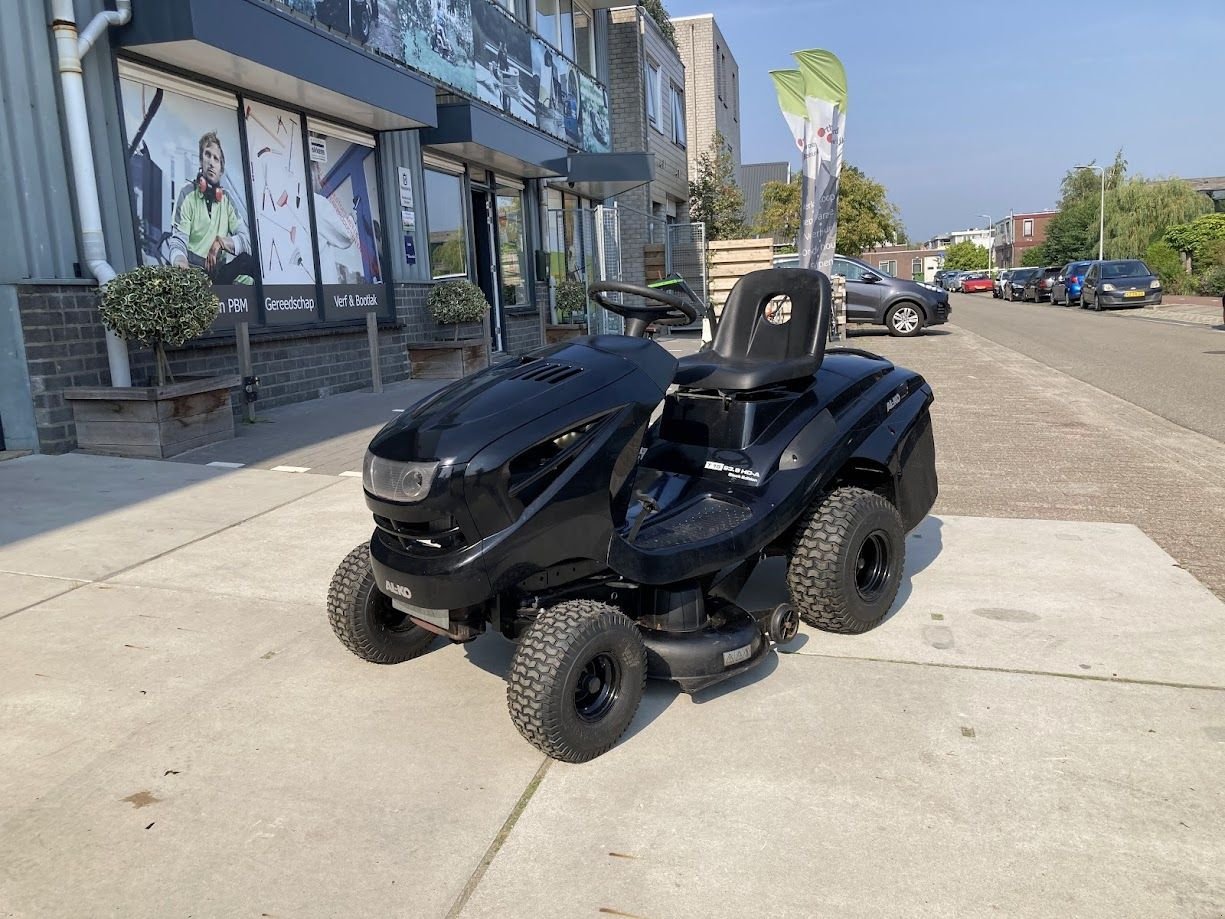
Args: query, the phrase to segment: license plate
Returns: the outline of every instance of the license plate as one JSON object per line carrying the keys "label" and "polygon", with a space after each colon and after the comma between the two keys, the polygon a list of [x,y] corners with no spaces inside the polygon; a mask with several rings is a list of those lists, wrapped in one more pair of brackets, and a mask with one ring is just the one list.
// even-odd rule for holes
{"label": "license plate", "polygon": [[392,607],[409,616],[428,622],[445,630],[449,630],[449,610],[437,610],[418,607],[395,598],[391,598]]}
{"label": "license plate", "polygon": [[1125,298],[1141,298],[1145,296],[1145,291],[1127,291],[1124,295]]}

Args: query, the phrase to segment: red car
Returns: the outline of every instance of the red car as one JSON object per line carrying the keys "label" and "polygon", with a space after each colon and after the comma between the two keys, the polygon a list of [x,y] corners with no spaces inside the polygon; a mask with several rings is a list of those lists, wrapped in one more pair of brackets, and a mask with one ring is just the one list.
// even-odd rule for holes
{"label": "red car", "polygon": [[976,275],[964,278],[961,283],[962,292],[967,293],[980,292],[984,291],[991,292],[993,289],[993,281],[991,277],[987,275]]}

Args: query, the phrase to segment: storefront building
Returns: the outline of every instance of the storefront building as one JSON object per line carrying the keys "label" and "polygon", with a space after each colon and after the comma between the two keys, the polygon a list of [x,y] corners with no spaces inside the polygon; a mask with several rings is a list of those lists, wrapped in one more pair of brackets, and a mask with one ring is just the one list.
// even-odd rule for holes
{"label": "storefront building", "polygon": [[[409,376],[408,346],[455,333],[435,325],[424,304],[434,283],[464,277],[479,285],[492,306],[488,323],[459,330],[486,338],[496,359],[540,345],[550,316],[551,283],[569,276],[593,280],[581,234],[600,201],[653,178],[653,159],[646,153],[612,153],[607,71],[607,3],[565,0],[132,0],[130,19],[106,31],[82,60],[89,133],[108,261],[118,272],[142,264],[202,267],[211,277],[222,308],[211,332],[170,355],[175,373],[237,372],[235,329],[246,324],[263,407],[369,386],[371,377],[367,313],[377,315],[381,377],[386,383]],[[4,100],[3,129],[17,139],[15,156],[0,173],[0,201],[19,222],[21,241],[0,259],[0,448],[61,452],[76,446],[62,389],[111,383],[104,331],[98,321],[92,263],[83,255],[73,211],[78,197],[57,88],[56,53],[49,26],[57,3],[47,0],[6,11],[0,50],[19,80]],[[141,384],[153,370],[147,351],[128,346],[132,383]],[[80,29],[104,8],[103,0],[76,0]]]}

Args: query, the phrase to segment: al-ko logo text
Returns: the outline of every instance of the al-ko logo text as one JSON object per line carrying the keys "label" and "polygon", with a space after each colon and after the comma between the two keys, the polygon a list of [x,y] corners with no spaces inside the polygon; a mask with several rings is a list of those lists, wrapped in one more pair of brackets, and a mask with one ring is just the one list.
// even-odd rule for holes
{"label": "al-ko logo text", "polygon": [[408,600],[412,599],[412,594],[410,589],[393,583],[389,580],[385,580],[385,593],[391,595],[397,596],[403,599]]}

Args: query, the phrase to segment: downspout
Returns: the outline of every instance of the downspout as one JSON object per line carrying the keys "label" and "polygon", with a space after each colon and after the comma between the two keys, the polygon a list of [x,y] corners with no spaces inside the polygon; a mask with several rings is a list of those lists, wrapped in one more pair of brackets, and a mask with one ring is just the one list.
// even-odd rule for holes
{"label": "downspout", "polygon": [[[116,0],[117,10],[99,12],[78,36],[75,19],[74,0],[51,0],[53,30],[57,52],[57,62],[61,85],[85,263],[102,288],[116,276],[116,272],[107,259],[91,140],[89,130],[81,60],[101,35],[112,25],[122,25],[131,19],[131,0]],[[126,342],[106,329],[107,352],[112,387],[127,387],[132,384]]]}

